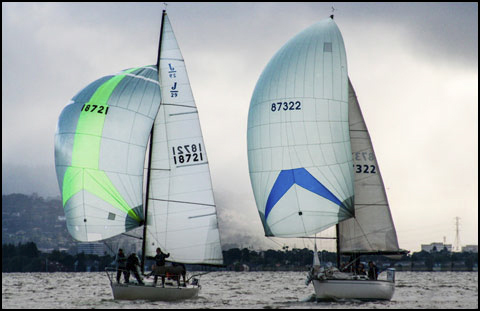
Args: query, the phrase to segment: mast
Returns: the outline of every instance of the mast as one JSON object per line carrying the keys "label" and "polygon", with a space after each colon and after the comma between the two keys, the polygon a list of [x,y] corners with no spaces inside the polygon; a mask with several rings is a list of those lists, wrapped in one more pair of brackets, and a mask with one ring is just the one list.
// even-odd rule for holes
{"label": "mast", "polygon": [[339,224],[336,224],[336,250],[337,264],[337,268],[341,269],[340,268],[340,256],[341,258],[340,252],[340,248],[339,229]]}
{"label": "mast", "polygon": [[164,22],[166,14],[166,11],[165,8],[162,12],[162,21],[160,31],[159,44],[158,48],[157,61],[157,65],[156,63],[158,70],[159,68],[160,58],[161,46],[163,30]]}
{"label": "mast", "polygon": [[[143,234],[142,247],[141,270],[142,274],[144,273],[146,242],[147,226],[148,204],[149,193],[150,183],[150,175],[153,140],[154,125],[153,123],[150,134],[149,153],[148,157],[147,180],[146,189],[145,210]],[[159,76],[160,78],[160,69],[159,65],[160,61],[160,55],[162,38],[164,21],[165,20],[166,10],[162,10],[162,19],[160,31],[158,51],[157,58],[157,64],[156,64]]]}

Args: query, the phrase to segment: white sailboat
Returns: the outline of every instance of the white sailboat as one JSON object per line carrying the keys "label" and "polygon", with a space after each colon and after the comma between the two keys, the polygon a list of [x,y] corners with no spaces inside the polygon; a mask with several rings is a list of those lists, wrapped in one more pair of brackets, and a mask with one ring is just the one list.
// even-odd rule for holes
{"label": "white sailboat", "polygon": [[[143,226],[142,263],[143,269],[145,256],[155,256],[157,246],[165,253],[170,253],[169,261],[188,264],[222,265],[223,261],[214,199],[208,162],[196,107],[187,74],[185,64],[167,14],[163,11],[157,64],[125,70],[117,74],[101,78],[81,90],[64,109],[60,115],[55,137],[55,165],[69,232],[76,240],[88,242],[99,241],[114,237]],[[135,283],[120,284],[110,277],[114,299],[178,300],[197,296],[200,288],[198,283],[182,287],[143,286]],[[143,196],[144,180],[146,184],[145,202]],[[148,168],[143,169],[147,157]]]}
{"label": "white sailboat", "polygon": [[[296,238],[310,236],[336,225],[337,239],[337,261],[339,266],[340,254],[349,255],[357,261],[359,255],[378,254],[392,255],[404,253],[399,248],[395,230],[382,180],[370,138],[353,87],[348,78],[346,55],[343,38],[332,16],[302,31],[285,44],[272,58],[260,76],[251,99],[248,121],[248,153],[250,177],[259,213],[267,236]],[[394,292],[394,270],[389,270],[387,281],[373,280],[352,274],[320,269],[315,248],[314,267],[307,279],[313,282],[317,299],[353,298],[358,299],[391,299]]]}

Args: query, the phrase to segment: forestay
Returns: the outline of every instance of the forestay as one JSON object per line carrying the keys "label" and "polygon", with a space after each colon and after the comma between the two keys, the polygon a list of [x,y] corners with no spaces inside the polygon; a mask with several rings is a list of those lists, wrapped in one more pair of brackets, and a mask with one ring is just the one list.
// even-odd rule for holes
{"label": "forestay", "polygon": [[146,255],[153,256],[157,247],[170,254],[169,260],[186,263],[223,264],[215,204],[206,152],[200,126],[198,113],[192,93],[183,58],[179,48],[168,17],[165,13],[159,63],[160,86],[162,91],[162,102],[154,125],[147,218]]}
{"label": "forestay", "polygon": [[349,79],[349,117],[350,135],[354,165],[355,187],[355,217],[342,222],[339,225],[340,253],[358,253],[383,252],[390,253],[399,251],[398,242],[383,182],[371,140],[353,87]]}
{"label": "forestay", "polygon": [[353,202],[354,192],[352,162],[349,134],[348,115],[348,80],[346,56],[343,40],[340,31],[332,19],[328,19],[319,22],[298,34],[284,45],[270,61],[259,78],[251,100],[248,119],[248,156],[251,182],[260,216],[267,236],[294,237],[314,234],[353,216]]}
{"label": "forestay", "polygon": [[61,192],[68,230],[74,239],[81,241],[96,241],[115,236],[140,226],[143,222],[142,188],[145,153],[151,127],[158,110],[160,101],[160,92],[156,66],[147,66],[123,71],[117,74],[104,77],[95,81],[79,92],[63,110],[59,118],[55,136],[55,161],[57,177]]}

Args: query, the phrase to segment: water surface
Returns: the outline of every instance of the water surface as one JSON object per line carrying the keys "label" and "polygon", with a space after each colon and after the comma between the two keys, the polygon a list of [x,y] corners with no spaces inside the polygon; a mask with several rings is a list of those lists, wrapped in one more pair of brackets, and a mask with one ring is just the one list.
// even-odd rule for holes
{"label": "water surface", "polygon": [[202,288],[198,298],[177,302],[121,301],[114,300],[106,273],[60,273],[2,273],[2,308],[66,308],[179,308],[261,308],[283,308],[330,309],[387,308],[403,309],[420,308],[433,308],[451,309],[478,308],[478,272],[396,272],[396,290],[391,302],[374,302],[346,301],[322,303],[311,301],[313,285],[305,286],[306,272],[213,272],[199,277]]}

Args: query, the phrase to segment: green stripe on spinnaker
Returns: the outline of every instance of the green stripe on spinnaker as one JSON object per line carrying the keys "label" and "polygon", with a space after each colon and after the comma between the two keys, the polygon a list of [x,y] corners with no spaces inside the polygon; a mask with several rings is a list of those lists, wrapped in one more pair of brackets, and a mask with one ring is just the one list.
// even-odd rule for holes
{"label": "green stripe on spinnaker", "polygon": [[[134,219],[140,222],[140,217],[135,213],[112,183],[104,171],[98,170],[100,151],[100,145],[106,114],[88,111],[83,110],[80,114],[75,134],[72,155],[72,165],[68,167],[64,175],[62,191],[63,205],[74,195],[80,191],[85,190],[95,195],[109,203],[113,206],[125,212]],[[101,85],[95,92],[85,106],[90,105],[92,110],[93,105],[103,106],[105,112],[108,106],[107,103],[114,90],[127,74],[140,68],[134,68],[126,71],[122,74],[113,77]]]}

